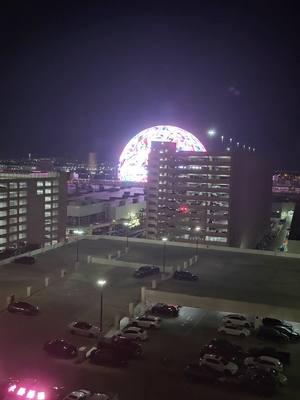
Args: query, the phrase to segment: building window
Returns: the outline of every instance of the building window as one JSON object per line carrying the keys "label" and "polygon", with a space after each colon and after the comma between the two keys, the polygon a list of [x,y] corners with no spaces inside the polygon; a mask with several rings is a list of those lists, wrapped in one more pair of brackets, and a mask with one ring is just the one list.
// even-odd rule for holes
{"label": "building window", "polygon": [[9,192],[10,198],[14,198],[17,197],[18,192],[14,191],[10,191],[12,192]]}
{"label": "building window", "polygon": [[58,229],[58,227],[55,223],[53,226],[52,224],[52,230],[54,230],[54,231]]}
{"label": "building window", "polygon": [[19,205],[27,205],[27,199],[20,199],[19,201]]}
{"label": "building window", "polygon": [[7,188],[7,183],[0,182],[0,188]]}
{"label": "building window", "polygon": [[43,195],[44,194],[44,190],[42,189],[37,189],[37,195]]}
{"label": "building window", "polygon": [[45,202],[51,202],[52,199],[51,196],[45,196]]}
{"label": "building window", "polygon": [[7,211],[5,210],[0,210],[0,217],[8,216],[7,215]]}
{"label": "building window", "polygon": [[0,202],[0,208],[6,208],[7,206],[7,202],[6,201],[4,202]]}
{"label": "building window", "polygon": [[0,244],[3,244],[7,242],[6,238],[2,237],[4,238],[0,238]]}
{"label": "building window", "polygon": [[27,229],[27,225],[25,224],[20,224],[19,227],[19,231],[23,231]]}
{"label": "building window", "polygon": [[19,219],[19,223],[24,222],[28,221],[27,220],[27,217],[25,216],[20,216]]}
{"label": "building window", "polygon": [[54,187],[53,189],[53,193],[58,193],[59,191],[58,187]]}
{"label": "building window", "polygon": [[50,181],[45,181],[45,186],[50,187],[48,186],[52,186],[52,182]]}
{"label": "building window", "polygon": [[0,228],[0,235],[5,235],[7,233],[7,229],[5,228]]}
{"label": "building window", "polygon": [[9,219],[9,223],[12,224],[17,223],[18,220],[17,217],[12,217],[10,218]]}
{"label": "building window", "polygon": [[18,201],[16,200],[10,200],[9,203],[10,208],[11,207],[16,206],[18,205]]}
{"label": "building window", "polygon": [[7,224],[7,220],[5,219],[0,219],[0,226],[6,226]]}
{"label": "building window", "polygon": [[17,189],[18,187],[18,183],[16,182],[10,182],[9,184],[9,188],[12,189]]}
{"label": "building window", "polygon": [[57,216],[58,214],[58,210],[53,210],[52,214],[53,216]]}
{"label": "building window", "polygon": [[59,197],[58,195],[54,195],[53,197],[53,201],[58,201]]}
{"label": "building window", "polygon": [[14,234],[9,236],[9,240],[10,242],[13,241],[17,240],[17,234]]}
{"label": "building window", "polygon": [[45,211],[45,218],[47,218],[51,217],[51,211]]}
{"label": "building window", "polygon": [[27,191],[20,191],[19,193],[19,197],[23,197],[27,196]]}
{"label": "building window", "polygon": [[54,245],[58,243],[58,240],[52,240],[52,245]]}
{"label": "building window", "polygon": [[27,208],[26,207],[22,207],[20,208],[19,209],[19,214],[23,214],[27,212]]}
{"label": "building window", "polygon": [[51,225],[47,226],[45,228],[46,233],[47,232],[51,232]]}
{"label": "building window", "polygon": [[45,189],[45,194],[51,194],[51,189],[49,188],[50,189]]}
{"label": "building window", "polygon": [[19,233],[19,240],[22,239],[26,238],[27,234],[23,232],[21,233]]}
{"label": "building window", "polygon": [[9,215],[16,215],[17,213],[17,209],[10,209],[9,211]]}
{"label": "building window", "polygon": [[47,210],[51,209],[51,206],[53,205],[49,204],[45,204],[45,210]]}
{"label": "building window", "polygon": [[7,197],[7,192],[0,192],[0,199],[6,199]]}
{"label": "building window", "polygon": [[54,180],[53,182],[53,186],[58,186],[59,185],[59,181],[58,180]]}
{"label": "building window", "polygon": [[11,226],[9,229],[9,233],[12,233],[17,232],[18,229],[17,226]]}
{"label": "building window", "polygon": [[37,187],[43,187],[44,186],[44,182],[42,181],[37,181]]}
{"label": "building window", "polygon": [[20,182],[19,184],[19,188],[27,188],[27,182]]}

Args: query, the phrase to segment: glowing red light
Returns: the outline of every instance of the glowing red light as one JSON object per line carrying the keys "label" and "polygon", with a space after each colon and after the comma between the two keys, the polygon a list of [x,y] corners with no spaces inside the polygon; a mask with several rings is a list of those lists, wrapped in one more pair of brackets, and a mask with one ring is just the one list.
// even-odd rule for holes
{"label": "glowing red light", "polygon": [[183,205],[179,207],[179,212],[184,214],[188,213],[189,209],[188,206],[184,205]]}
{"label": "glowing red light", "polygon": [[45,392],[38,392],[37,395],[37,400],[45,400]]}
{"label": "glowing red light", "polygon": [[22,396],[25,394],[26,390],[24,387],[20,387],[17,392],[17,395]]}
{"label": "glowing red light", "polygon": [[27,393],[26,398],[31,399],[33,399],[35,397],[36,391],[34,390],[29,390]]}
{"label": "glowing red light", "polygon": [[16,385],[15,384],[8,387],[8,392],[14,392],[16,388]]}

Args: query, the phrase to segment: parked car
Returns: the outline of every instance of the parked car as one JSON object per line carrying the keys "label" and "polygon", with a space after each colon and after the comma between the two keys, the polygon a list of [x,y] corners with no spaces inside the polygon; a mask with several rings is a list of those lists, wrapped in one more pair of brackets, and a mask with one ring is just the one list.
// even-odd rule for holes
{"label": "parked car", "polygon": [[73,345],[67,342],[63,339],[56,339],[48,341],[44,345],[44,350],[50,355],[62,358],[72,358],[76,356],[77,354],[77,348]]}
{"label": "parked car", "polygon": [[273,341],[279,343],[284,343],[289,342],[289,338],[287,335],[283,334],[275,329],[273,328],[272,328],[261,326],[258,331],[257,333],[257,337],[260,339],[268,340]]}
{"label": "parked car", "polygon": [[300,337],[299,333],[295,331],[291,328],[287,328],[286,326],[274,326],[274,329],[279,332],[287,336],[288,336],[290,341],[298,341]]}
{"label": "parked car", "polygon": [[239,364],[243,363],[244,359],[247,355],[240,346],[231,343],[226,340],[218,339],[214,339],[207,345],[203,346],[200,352],[200,357],[207,353],[214,354],[223,358],[229,361],[231,361],[239,365]]}
{"label": "parked car", "polygon": [[197,275],[193,274],[189,271],[185,270],[186,271],[175,271],[173,278],[179,280],[196,281],[199,279]]}
{"label": "parked car", "polygon": [[158,274],[160,271],[159,267],[153,266],[142,266],[137,269],[136,269],[134,273],[134,277],[139,278],[148,276]]}
{"label": "parked car", "polygon": [[26,302],[21,302],[23,301],[19,302],[14,302],[9,304],[7,308],[8,311],[12,313],[21,313],[27,315],[36,315],[39,313],[39,309],[38,307],[33,305]]}
{"label": "parked car", "polygon": [[274,357],[284,364],[289,364],[290,362],[290,354],[289,352],[279,351],[272,347],[263,347],[261,348],[253,348],[249,349],[248,354],[248,355],[253,357],[266,356]]}
{"label": "parked car", "polygon": [[63,400],[117,400],[117,395],[110,396],[110,395],[102,393],[94,393],[88,390],[83,389],[79,389],[79,390],[74,391],[67,395]]}
{"label": "parked car", "polygon": [[109,348],[100,348],[102,349],[93,350],[90,355],[90,362],[94,364],[101,365],[107,365],[117,367],[123,367],[127,366],[128,362],[128,357],[125,356],[124,353],[121,353]]}
{"label": "parked car", "polygon": [[246,328],[241,325],[235,325],[231,323],[231,324],[225,323],[227,324],[223,325],[218,328],[218,332],[223,333],[221,334],[235,335],[233,336],[245,337],[250,335],[250,333],[249,329]]}
{"label": "parked car", "polygon": [[222,373],[216,370],[209,367],[202,365],[201,367],[199,364],[195,363],[190,363],[192,364],[189,364],[185,367],[184,372],[185,377],[191,381],[196,382],[205,382],[214,383],[222,374]]}
{"label": "parked car", "polygon": [[232,362],[228,361],[223,358],[213,354],[205,354],[204,356],[200,358],[199,363],[199,365],[201,365],[209,367],[223,373],[229,373],[233,375],[237,373],[239,368],[238,365]]}
{"label": "parked car", "polygon": [[123,336],[129,339],[134,340],[140,341],[144,341],[148,339],[148,336],[147,331],[142,328],[138,327],[131,326],[124,328],[121,332],[121,336]]}
{"label": "parked car", "polygon": [[151,314],[164,316],[168,316],[177,317],[179,313],[179,308],[178,306],[170,305],[163,303],[156,303],[151,309]]}
{"label": "parked car", "polygon": [[248,328],[251,326],[251,322],[243,315],[239,314],[227,314],[222,318],[222,322],[227,324],[231,324],[243,326],[247,328]]}
{"label": "parked car", "polygon": [[142,346],[138,343],[123,336],[120,336],[116,335],[118,336],[114,336],[111,338],[103,338],[98,342],[97,346],[99,349],[104,348],[112,348],[121,353],[124,353],[127,358],[137,358],[142,356],[143,352]]}
{"label": "parked car", "polygon": [[131,321],[130,324],[132,326],[136,326],[144,328],[159,328],[161,323],[161,319],[157,317],[149,315],[142,315],[144,316],[140,316]]}
{"label": "parked car", "polygon": [[71,333],[92,338],[98,337],[100,334],[100,328],[97,327],[90,324],[86,322],[80,321],[74,321],[68,326]]}
{"label": "parked car", "polygon": [[30,256],[21,256],[23,257],[19,257],[14,260],[14,263],[27,264],[29,264],[30,265],[35,263],[35,258]]}
{"label": "parked car", "polygon": [[277,359],[269,356],[260,356],[258,357],[246,357],[244,361],[245,366],[254,366],[260,369],[263,369],[269,371],[273,369],[279,372],[283,371],[283,366],[281,362]]}
{"label": "parked car", "polygon": [[267,327],[284,326],[288,328],[293,328],[292,324],[286,322],[286,321],[273,318],[267,317],[262,319],[262,324]]}

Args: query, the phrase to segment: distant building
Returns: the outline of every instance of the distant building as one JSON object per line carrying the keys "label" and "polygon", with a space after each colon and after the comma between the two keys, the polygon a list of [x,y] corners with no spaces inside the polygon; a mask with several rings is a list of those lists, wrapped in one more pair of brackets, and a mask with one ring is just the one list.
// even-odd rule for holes
{"label": "distant building", "polygon": [[256,154],[245,151],[228,152],[223,154],[210,154],[203,152],[176,151],[176,144],[168,142],[153,142],[148,163],[148,179],[146,197],[146,226],[148,238],[157,239],[167,236],[170,240],[189,241],[209,244],[233,246],[247,248],[254,247],[269,225],[271,210],[271,191],[272,187],[271,170],[259,160]]}
{"label": "distant building", "polygon": [[88,155],[88,170],[92,172],[96,173],[97,169],[97,158],[96,153],[92,152],[91,151]]}
{"label": "distant building", "polygon": [[9,248],[17,248],[29,244],[33,244],[39,246],[52,245],[65,239],[66,223],[66,209],[67,205],[66,196],[66,179],[65,175],[57,172],[13,173],[0,173],[0,251]]}
{"label": "distant building", "polygon": [[275,200],[288,201],[298,201],[300,198],[300,172],[290,172],[287,171],[283,172],[278,172],[273,175],[273,188],[272,186],[273,197]]}

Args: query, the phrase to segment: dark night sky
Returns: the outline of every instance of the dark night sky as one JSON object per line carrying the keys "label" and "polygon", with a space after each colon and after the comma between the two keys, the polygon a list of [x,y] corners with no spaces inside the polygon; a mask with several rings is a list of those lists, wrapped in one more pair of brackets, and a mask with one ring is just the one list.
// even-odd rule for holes
{"label": "dark night sky", "polygon": [[1,24],[1,107],[0,132],[1,138],[0,157],[19,157],[31,152],[36,156],[61,156],[86,158],[87,151],[97,151],[99,158],[116,159],[122,148],[131,137],[143,129],[156,124],[175,124],[190,131],[206,141],[205,131],[212,126],[225,136],[231,136],[238,141],[255,146],[273,162],[276,168],[300,169],[299,96],[299,70],[297,40],[298,34],[296,1],[224,1],[204,1],[195,8],[162,5],[148,10],[111,1],[52,1],[10,1],[6,9],[2,9]]}

